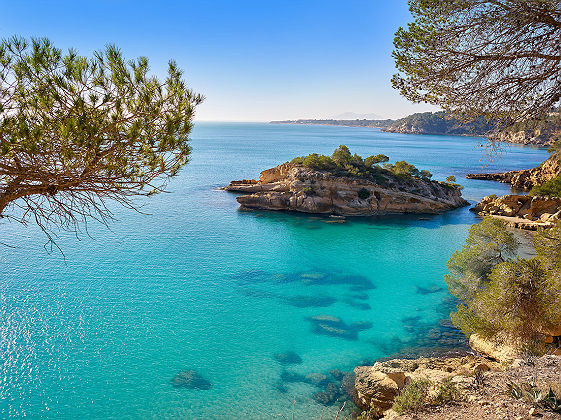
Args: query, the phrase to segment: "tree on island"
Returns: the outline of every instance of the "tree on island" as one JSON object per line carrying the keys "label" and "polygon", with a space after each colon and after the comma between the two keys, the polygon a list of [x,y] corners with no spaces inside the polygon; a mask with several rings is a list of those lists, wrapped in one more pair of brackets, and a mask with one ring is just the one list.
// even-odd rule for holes
{"label": "tree on island", "polygon": [[91,58],[80,56],[72,49],[64,54],[47,39],[25,39],[14,37],[0,42],[0,217],[12,218],[24,223],[35,221],[48,236],[51,225],[70,230],[78,230],[79,223],[94,219],[105,223],[113,216],[107,205],[109,199],[134,209],[133,196],[156,194],[187,163],[190,152],[189,138],[195,108],[204,98],[188,89],[182,77],[182,72],[174,61],[170,61],[165,80],[161,81],[149,74],[148,58],[126,61],[116,46],[108,45],[104,51],[95,52]]}
{"label": "tree on island", "polygon": [[[411,177],[420,178],[427,181],[431,179],[433,175],[428,170],[420,170],[413,165],[405,161],[399,161],[394,164],[385,163],[389,161],[389,157],[383,154],[369,156],[363,159],[359,154],[352,154],[346,145],[340,145],[330,156],[322,155],[315,153],[305,156],[294,158],[291,163],[304,166],[313,169],[341,175],[348,175],[362,177],[372,177],[377,178],[381,174],[391,174],[402,179]],[[462,186],[455,184],[452,187],[457,188]],[[383,162],[383,166],[378,165]]]}
{"label": "tree on island", "polygon": [[504,127],[520,122],[531,120],[547,119],[551,112],[559,109],[561,94],[561,51],[558,46],[561,35],[561,6],[557,0],[499,0],[493,1],[471,0],[409,0],[409,6],[414,20],[405,28],[399,28],[395,37],[393,54],[399,73],[393,76],[392,84],[404,96],[414,102],[425,102],[436,105],[461,117],[476,117],[483,116],[497,120]]}

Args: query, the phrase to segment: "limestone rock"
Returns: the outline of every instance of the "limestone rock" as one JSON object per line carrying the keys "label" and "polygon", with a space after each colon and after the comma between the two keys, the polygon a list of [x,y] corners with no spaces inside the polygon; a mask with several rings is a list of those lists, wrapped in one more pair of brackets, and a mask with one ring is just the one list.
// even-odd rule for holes
{"label": "limestone rock", "polygon": [[[394,398],[398,395],[400,388],[397,382],[388,375],[379,371],[374,367],[357,367],[355,370],[356,378],[355,383],[356,395],[356,399],[355,403],[361,408],[365,410],[372,410],[377,415],[382,415],[384,411],[388,410],[392,407]],[[402,372],[403,377],[402,384],[405,380],[405,376]]]}
{"label": "limestone rock", "polygon": [[504,344],[498,341],[492,341],[484,338],[476,334],[472,334],[469,339],[469,344],[472,349],[479,353],[487,356],[499,362],[511,363],[515,360],[519,358],[520,354],[515,348]]}
{"label": "limestone rock", "polygon": [[539,227],[549,227],[554,225],[561,217],[561,198],[520,195],[507,195],[500,197],[490,196],[485,197],[471,209],[481,215],[489,215],[501,218],[506,221],[508,225],[518,228],[531,230],[535,230]]}
{"label": "limestone rock", "polygon": [[472,179],[491,180],[511,184],[511,187],[528,190],[535,186],[540,185],[552,179],[561,174],[561,161],[555,157],[550,157],[538,167],[526,170],[512,171],[501,173],[473,174],[467,174],[465,178]]}
{"label": "limestone rock", "polygon": [[[314,170],[288,162],[262,172],[258,181],[233,181],[224,189],[228,191],[247,193],[236,198],[244,209],[279,210],[297,211],[307,213],[352,216],[365,216],[402,213],[439,213],[469,204],[461,196],[460,190],[445,183],[414,178],[399,178],[389,173],[380,175],[377,179],[334,175],[326,172]],[[362,190],[366,190],[369,194],[367,198]]]}
{"label": "limestone rock", "polygon": [[429,379],[433,384],[438,384],[453,378],[455,383],[467,385],[473,382],[473,374],[476,370],[493,371],[497,372],[504,370],[499,363],[490,361],[482,357],[471,356],[448,358],[421,358],[413,360],[403,359],[394,359],[376,363],[372,366],[360,366],[355,369],[355,391],[352,396],[357,406],[379,417],[392,407],[394,399],[404,387],[412,381],[420,379]]}

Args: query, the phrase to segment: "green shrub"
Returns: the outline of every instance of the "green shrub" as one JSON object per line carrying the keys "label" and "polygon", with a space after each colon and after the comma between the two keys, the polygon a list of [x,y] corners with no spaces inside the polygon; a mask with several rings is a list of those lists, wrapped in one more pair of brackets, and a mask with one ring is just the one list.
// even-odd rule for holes
{"label": "green shrub", "polygon": [[371,192],[367,189],[365,188],[361,188],[358,192],[358,197],[361,199],[366,199],[370,197],[371,196]]}
{"label": "green shrub", "polygon": [[439,385],[438,391],[434,399],[436,404],[442,404],[447,402],[454,401],[458,400],[460,396],[460,393],[455,384],[450,380],[446,380]]}
{"label": "green shrub", "polygon": [[550,180],[539,186],[535,186],[530,190],[529,195],[536,196],[544,196],[557,197],[561,197],[561,174],[556,177]]}
{"label": "green shrub", "polygon": [[394,411],[401,415],[408,412],[415,411],[419,409],[426,404],[428,397],[429,390],[432,384],[430,380],[426,379],[413,380],[412,382],[404,387],[399,395],[395,397],[393,407]]}
{"label": "green shrub", "polygon": [[367,157],[364,161],[365,166],[370,167],[371,167],[380,163],[384,163],[389,161],[389,157],[383,154],[377,154],[379,155],[374,155]]}
{"label": "green shrub", "polygon": [[460,300],[456,313],[451,313],[452,322],[468,335],[475,333],[485,337],[503,336],[507,337],[522,348],[538,348],[540,332],[553,329],[561,325],[561,313],[558,309],[561,305],[561,223],[549,229],[537,231],[534,241],[537,257],[530,259],[513,258],[517,245],[511,233],[506,230],[499,220],[487,218],[481,223],[473,226],[462,251],[454,253],[448,264],[451,274],[445,277],[451,293]]}
{"label": "green shrub", "polygon": [[453,175],[451,175],[446,178],[446,182],[451,183],[455,183],[456,181],[456,177]]}
{"label": "green shrub", "polygon": [[[373,155],[364,159],[357,154],[352,154],[347,146],[341,144],[330,156],[322,155],[315,153],[305,156],[297,157],[292,159],[291,163],[312,169],[325,172],[339,176],[350,176],[364,178],[372,180],[381,185],[385,185],[389,183],[395,183],[396,177],[405,178],[415,177],[430,180],[433,176],[429,171],[423,170],[418,170],[415,166],[404,161],[399,161],[394,164],[385,163],[383,168],[378,164],[388,162],[389,157],[383,154]],[[457,187],[449,185],[452,189]]]}

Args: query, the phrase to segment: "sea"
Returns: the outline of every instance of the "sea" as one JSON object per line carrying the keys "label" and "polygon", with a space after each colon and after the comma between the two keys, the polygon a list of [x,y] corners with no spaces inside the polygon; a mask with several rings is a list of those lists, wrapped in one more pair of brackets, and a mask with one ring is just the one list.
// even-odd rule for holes
{"label": "sea", "polygon": [[[191,161],[168,185],[164,193],[135,200],[137,211],[110,204],[116,218],[106,226],[92,221],[77,234],[54,229],[56,247],[48,246],[46,235],[31,222],[27,226],[5,219],[0,220],[0,418],[121,419],[333,419],[346,398],[341,390],[355,366],[398,354],[418,354],[466,348],[464,336],[452,327],[447,316],[455,305],[443,281],[449,256],[463,244],[470,226],[480,219],[466,207],[437,215],[403,215],[341,219],[303,214],[240,210],[234,194],[219,189],[232,180],[258,178],[260,171],[312,152],[330,154],[341,143],[363,156],[385,153],[391,161],[404,160],[431,172],[438,181],[454,174],[472,205],[487,194],[508,194],[509,186],[495,182],[465,179],[465,174],[533,168],[549,156],[544,148],[503,144],[495,150],[482,138],[386,133],[374,128],[201,122],[193,127]],[[348,401],[341,417],[352,413],[352,404]]]}

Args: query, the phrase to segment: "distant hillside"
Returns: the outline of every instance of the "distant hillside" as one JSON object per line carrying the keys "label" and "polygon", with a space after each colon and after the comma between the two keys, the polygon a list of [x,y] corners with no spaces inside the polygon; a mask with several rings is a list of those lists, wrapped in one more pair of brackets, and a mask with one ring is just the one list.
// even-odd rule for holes
{"label": "distant hillside", "polygon": [[399,119],[385,127],[382,131],[415,134],[459,135],[484,136],[494,131],[494,123],[487,121],[483,118],[479,118],[469,123],[462,122],[455,118],[448,117],[444,111],[434,113],[430,112],[412,114],[404,118]]}
{"label": "distant hillside", "polygon": [[390,119],[384,120],[375,120],[361,119],[347,120],[325,119],[300,119],[298,120],[294,120],[272,121],[269,123],[274,124],[289,124],[312,125],[328,125],[337,126],[360,127],[367,127],[380,128],[387,127],[396,121]]}
{"label": "distant hillside", "polygon": [[454,118],[448,116],[444,111],[433,113],[429,112],[413,114],[404,118],[398,120],[382,128],[383,131],[400,133],[415,134],[452,135],[483,136],[496,141],[524,144],[528,144],[545,146],[554,143],[561,135],[561,124],[558,119],[551,118],[549,122],[539,127],[522,127],[513,131],[497,132],[493,121],[488,121],[483,118],[479,118],[471,122],[466,123]]}
{"label": "distant hillside", "polygon": [[508,132],[496,132],[494,121],[488,121],[481,117],[467,123],[448,116],[444,111],[434,112],[417,113],[397,120],[373,120],[363,119],[347,120],[325,119],[307,119],[276,121],[271,121],[272,124],[328,125],[337,126],[381,128],[385,132],[403,133],[410,134],[483,136],[495,141],[546,146],[551,145],[557,138],[561,138],[561,123],[557,117],[538,128],[533,127],[523,128]]}
{"label": "distant hillside", "polygon": [[333,116],[329,119],[340,120],[384,120],[384,118],[379,115],[371,113],[369,114],[360,114],[352,112],[346,112],[341,114]]}

